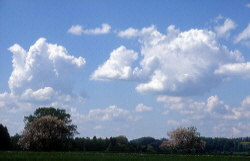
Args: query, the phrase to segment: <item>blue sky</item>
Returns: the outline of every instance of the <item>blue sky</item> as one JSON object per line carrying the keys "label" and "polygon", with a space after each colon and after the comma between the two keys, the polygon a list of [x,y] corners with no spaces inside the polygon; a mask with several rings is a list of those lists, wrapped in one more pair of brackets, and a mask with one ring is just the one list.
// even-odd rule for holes
{"label": "blue sky", "polygon": [[78,0],[70,1],[30,1],[1,0],[0,7],[0,122],[8,127],[10,134],[20,133],[24,128],[23,117],[33,113],[37,107],[46,106],[52,106],[65,109],[71,114],[73,121],[78,127],[81,136],[87,137],[106,137],[124,135],[131,139],[146,136],[152,136],[158,138],[166,137],[168,131],[181,126],[196,126],[201,135],[215,137],[230,137],[249,136],[250,98],[250,1],[246,0],[236,1],[231,0],[225,1],[172,0],[158,1],[82,1]]}

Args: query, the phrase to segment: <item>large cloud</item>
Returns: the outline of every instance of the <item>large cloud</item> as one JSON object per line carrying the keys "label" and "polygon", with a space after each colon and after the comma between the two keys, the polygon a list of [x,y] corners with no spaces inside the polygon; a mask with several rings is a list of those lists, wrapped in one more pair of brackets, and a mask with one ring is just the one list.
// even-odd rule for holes
{"label": "large cloud", "polygon": [[[68,54],[66,49],[62,46],[54,44],[47,43],[45,38],[40,38],[30,47],[28,51],[24,50],[20,45],[16,44],[10,47],[9,50],[13,53],[12,62],[13,70],[8,82],[10,91],[10,93],[6,92],[0,94],[0,121],[8,124],[8,128],[13,135],[16,132],[20,132],[23,128],[23,123],[19,121],[22,120],[24,115],[26,115],[39,106],[53,106],[59,108],[69,108],[69,106],[72,102],[79,103],[82,101],[82,97],[76,95],[73,91],[73,86],[74,82],[73,75],[82,70],[86,62],[84,58],[81,57],[77,58]],[[14,117],[17,122],[12,119]]]}
{"label": "large cloud", "polygon": [[86,62],[84,58],[81,57],[77,58],[68,54],[66,49],[64,47],[53,44],[46,43],[46,39],[40,38],[35,44],[30,47],[29,51],[26,52],[20,45],[16,44],[8,49],[13,53],[13,61],[12,59],[13,67],[13,71],[9,79],[9,87],[12,94],[16,95],[20,95],[24,93],[28,89],[39,92],[44,92],[44,90],[36,91],[47,87],[51,87],[46,89],[54,90],[66,94],[72,94],[73,87],[71,78],[77,71],[81,70]]}
{"label": "large cloud", "polygon": [[[128,28],[127,30],[118,32],[118,36],[125,38],[138,38],[139,42],[141,45],[141,52],[142,58],[140,61],[140,66],[134,68],[131,76],[120,77],[116,74],[118,76],[111,76],[107,74],[96,75],[95,80],[133,80],[139,83],[136,89],[139,92],[151,92],[162,93],[172,95],[193,95],[205,92],[218,85],[223,80],[224,76],[215,74],[214,71],[221,65],[229,63],[243,62],[244,59],[239,51],[229,51],[226,46],[219,44],[217,41],[215,32],[200,29],[193,29],[182,32],[172,25],[168,27],[166,35],[161,33],[153,26],[139,30],[138,29]],[[101,67],[105,67],[105,71],[112,71],[112,73],[120,73],[124,70],[124,66],[123,61],[116,61],[116,67],[109,65],[104,65],[112,60],[110,59]],[[128,70],[132,69],[131,63],[136,59],[130,59],[129,63],[125,65]],[[121,54],[117,55],[116,59],[120,60],[124,56]],[[229,31],[227,27],[223,32],[227,33]],[[100,66],[94,73],[101,70]]]}

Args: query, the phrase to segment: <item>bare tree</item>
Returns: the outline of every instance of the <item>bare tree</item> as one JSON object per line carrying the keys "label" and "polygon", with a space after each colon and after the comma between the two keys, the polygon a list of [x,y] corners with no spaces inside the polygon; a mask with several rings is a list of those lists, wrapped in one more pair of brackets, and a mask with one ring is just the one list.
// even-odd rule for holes
{"label": "bare tree", "polygon": [[22,149],[31,150],[48,150],[46,151],[55,150],[63,150],[63,149],[66,145],[66,141],[70,136],[71,138],[72,134],[69,129],[66,125],[64,121],[52,116],[48,115],[49,116],[45,116],[38,118],[31,122],[29,126],[25,128],[25,129],[21,138],[19,139],[18,144]]}
{"label": "bare tree", "polygon": [[164,141],[160,146],[160,147],[168,149],[172,149],[186,151],[190,154],[191,150],[197,149],[195,150],[202,149],[205,147],[205,143],[200,137],[200,133],[198,133],[196,128],[192,126],[186,128],[180,127],[167,133],[168,137],[169,135],[169,139],[168,141]]}

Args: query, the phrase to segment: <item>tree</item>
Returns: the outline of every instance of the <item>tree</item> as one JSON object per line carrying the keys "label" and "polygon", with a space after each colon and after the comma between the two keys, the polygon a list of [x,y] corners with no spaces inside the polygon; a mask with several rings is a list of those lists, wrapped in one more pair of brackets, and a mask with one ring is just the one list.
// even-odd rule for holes
{"label": "tree", "polygon": [[28,127],[26,127],[21,138],[19,139],[18,144],[22,149],[33,150],[44,150],[48,151],[53,150],[64,150],[67,144],[67,139],[71,137],[72,137],[72,132],[68,128],[63,120],[59,119],[56,117],[48,115],[49,116],[44,116],[37,119],[36,119],[30,123]]}
{"label": "tree", "polygon": [[75,134],[78,134],[77,130],[77,126],[70,123],[72,122],[70,114],[66,113],[67,112],[63,109],[57,109],[53,107],[41,107],[37,109],[36,109],[33,115],[26,116],[24,117],[25,127],[26,128],[35,120],[41,118],[41,117],[51,115],[49,116],[57,117],[58,119],[63,121],[69,130],[72,136]]}
{"label": "tree", "polygon": [[18,141],[21,137],[21,134],[20,136],[17,132],[15,135],[10,137],[11,141],[11,145],[12,145],[11,149],[14,150],[20,150],[19,146],[17,145]]}
{"label": "tree", "polygon": [[192,126],[185,128],[180,127],[167,133],[168,137],[169,135],[169,139],[168,141],[164,141],[161,145],[162,148],[179,150],[183,151],[187,151],[189,153],[193,150],[203,149],[205,146],[205,142],[200,138],[200,134],[198,133],[196,128]]}
{"label": "tree", "polygon": [[0,125],[0,150],[10,150],[11,148],[11,144],[10,135],[9,135],[7,127],[2,125],[1,123]]}

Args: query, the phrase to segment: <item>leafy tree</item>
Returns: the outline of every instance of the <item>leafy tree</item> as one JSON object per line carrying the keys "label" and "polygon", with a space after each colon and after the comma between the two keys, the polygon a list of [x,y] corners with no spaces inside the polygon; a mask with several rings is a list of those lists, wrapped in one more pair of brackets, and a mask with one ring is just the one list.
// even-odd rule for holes
{"label": "leafy tree", "polygon": [[164,141],[161,145],[161,147],[169,149],[174,149],[179,150],[186,151],[189,153],[193,150],[203,149],[205,147],[205,143],[200,137],[200,135],[195,127],[191,126],[191,127],[184,128],[180,127],[167,133],[168,137],[169,135],[169,139],[168,141]]}
{"label": "leafy tree", "polygon": [[67,113],[66,112],[64,109],[57,109],[53,107],[41,107],[37,109],[36,109],[33,115],[26,116],[24,117],[25,127],[26,128],[35,120],[41,118],[41,117],[51,115],[49,116],[57,117],[58,119],[63,121],[69,130],[72,136],[75,134],[78,134],[77,130],[77,126],[70,123],[72,122],[71,118],[71,115]]}
{"label": "leafy tree", "polygon": [[30,123],[28,127],[26,127],[21,138],[19,139],[18,144],[22,149],[33,150],[44,150],[48,151],[53,150],[62,150],[66,148],[68,138],[72,137],[72,132],[68,128],[63,120],[57,118],[49,115],[48,116],[44,116],[37,119],[36,119]]}
{"label": "leafy tree", "polygon": [[9,135],[7,127],[2,125],[1,123],[0,125],[0,150],[10,150],[11,148],[11,144],[10,135]]}

